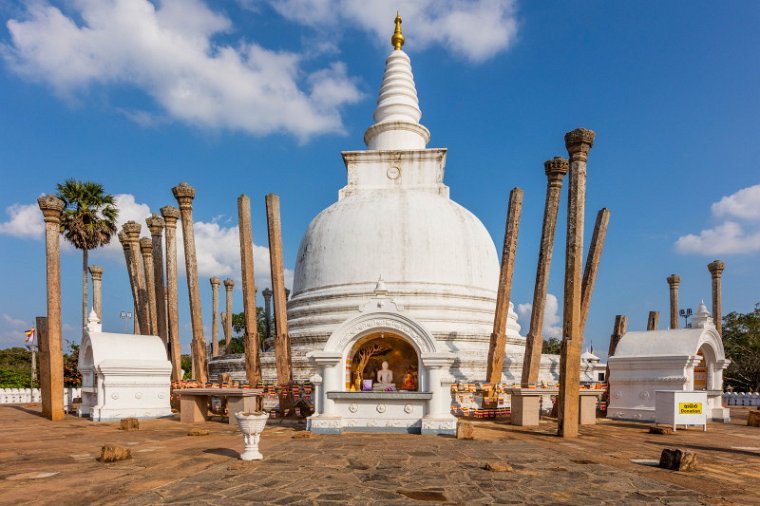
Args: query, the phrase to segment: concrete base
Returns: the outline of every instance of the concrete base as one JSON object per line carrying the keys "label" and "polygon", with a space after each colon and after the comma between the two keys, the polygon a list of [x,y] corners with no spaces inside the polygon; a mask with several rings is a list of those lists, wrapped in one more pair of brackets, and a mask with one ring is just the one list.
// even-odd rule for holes
{"label": "concrete base", "polygon": [[521,426],[538,426],[540,418],[539,413],[541,396],[537,394],[520,394],[511,394],[511,424]]}
{"label": "concrete base", "polygon": [[731,419],[730,414],[730,409],[725,407],[718,408],[713,408],[710,413],[711,417],[711,421],[715,422],[726,423],[730,423]]}
{"label": "concrete base", "polygon": [[438,418],[428,417],[422,418],[422,425],[420,433],[424,435],[456,435],[457,419],[453,416],[447,416]]}
{"label": "concrete base", "polygon": [[581,394],[579,400],[579,425],[591,425],[596,424],[596,414],[597,398],[596,394],[592,395],[585,395]]}
{"label": "concrete base", "polygon": [[311,416],[307,418],[307,430],[308,430],[316,434],[342,434],[342,417],[336,416],[328,416],[320,415],[318,416]]}
{"label": "concrete base", "polygon": [[180,420],[184,423],[202,423],[207,421],[208,417],[208,410],[207,406],[208,400],[207,396],[199,395],[184,395],[181,397],[180,408]]}

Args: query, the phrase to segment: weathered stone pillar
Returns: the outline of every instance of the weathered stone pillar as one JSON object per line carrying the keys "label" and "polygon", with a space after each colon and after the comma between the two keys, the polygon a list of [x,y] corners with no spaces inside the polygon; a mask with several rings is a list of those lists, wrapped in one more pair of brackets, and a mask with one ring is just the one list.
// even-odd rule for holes
{"label": "weathered stone pillar", "polygon": [[558,435],[569,438],[578,436],[579,419],[580,358],[583,341],[581,325],[582,315],[582,285],[583,243],[587,166],[588,154],[593,144],[595,135],[593,131],[585,129],[577,129],[565,134],[565,142],[570,161],[568,201],[566,254],[563,319],[563,338],[560,361],[560,382],[558,406]]}
{"label": "weathered stone pillar", "polygon": [[590,306],[593,290],[598,272],[600,259],[603,249],[610,217],[610,212],[607,208],[603,208],[598,212],[585,267],[582,284],[581,319],[580,331],[583,336]]}
{"label": "weathered stone pillar", "polygon": [[134,334],[142,334],[142,330],[139,325],[139,320],[137,316],[137,310],[139,299],[139,292],[134,272],[132,266],[131,251],[128,236],[123,230],[118,232],[117,236],[122,246],[125,259],[125,263],[133,297],[133,316]]}
{"label": "weathered stone pillar", "polygon": [[218,308],[219,306],[218,301],[219,287],[222,281],[217,277],[210,278],[210,282],[212,289],[212,333],[211,340],[212,356],[215,357],[219,355],[218,330]]}
{"label": "weathered stone pillar", "polygon": [[[627,317],[624,315],[616,315],[612,334],[611,334],[608,352],[608,359],[616,354],[616,349],[622,336],[627,332]],[[611,390],[609,386],[609,380],[610,370],[608,361],[605,374],[605,380],[608,385],[607,397],[608,401],[611,399]]]}
{"label": "weathered stone pillar", "polygon": [[232,330],[232,310],[233,302],[232,302],[234,282],[232,279],[228,278],[224,280],[224,284],[226,293],[225,308],[223,323],[225,338],[225,354],[231,354]]}
{"label": "weathered stone pillar", "polygon": [[190,304],[190,313],[193,338],[191,347],[192,351],[195,380],[205,384],[208,378],[207,371],[207,364],[206,345],[203,332],[201,296],[198,275],[192,213],[192,203],[196,193],[194,188],[186,183],[181,183],[172,189],[172,191],[179,204],[183,234],[187,281]]}
{"label": "weathered stone pillar", "polygon": [[64,208],[64,201],[52,195],[44,195],[38,198],[38,205],[42,213],[45,225],[46,269],[47,301],[47,311],[46,328],[39,334],[40,360],[40,378],[42,409],[42,416],[53,421],[63,420],[64,416],[63,395],[63,369],[60,270],[60,229],[61,215]]}
{"label": "weathered stone pillar", "polygon": [[169,354],[168,345],[169,341],[168,337],[167,322],[167,308],[166,293],[164,281],[164,264],[162,240],[162,235],[164,227],[164,220],[155,213],[145,220],[148,227],[152,238],[152,256],[154,271],[154,282],[155,286],[157,333],[162,340]]}
{"label": "weathered stone pillar", "polygon": [[548,290],[549,276],[556,229],[557,216],[561,192],[564,177],[568,170],[568,161],[561,157],[556,157],[545,162],[544,167],[548,181],[540,246],[529,331],[527,335],[521,383],[524,387],[537,384],[540,370],[540,363],[543,340],[542,330],[544,319],[545,302]]}
{"label": "weathered stone pillar", "polygon": [[275,326],[275,337],[274,341],[277,376],[279,385],[283,385],[292,381],[292,373],[287,321],[287,296],[285,292],[280,210],[279,197],[275,194],[271,193],[265,196],[267,215],[270,262],[272,289],[274,296]]}
{"label": "weathered stone pillar", "polygon": [[148,311],[150,330],[150,335],[158,335],[157,308],[157,299],[156,295],[153,259],[153,248],[152,239],[144,237],[139,242],[142,255],[145,274],[145,282],[148,304]]}
{"label": "weathered stone pillar", "polygon": [[711,274],[712,282],[712,314],[717,332],[722,336],[722,273],[725,268],[725,263],[719,260],[715,260],[707,265],[708,269]]}
{"label": "weathered stone pillar", "polygon": [[500,274],[494,318],[493,330],[491,335],[489,347],[486,379],[490,384],[495,385],[501,382],[503,369],[506,340],[506,324],[508,315],[514,269],[514,265],[523,197],[523,191],[519,188],[514,188],[510,193]]}
{"label": "weathered stone pillar", "polygon": [[[254,387],[261,382],[261,373],[258,332],[256,310],[256,293],[254,271],[253,247],[250,200],[247,195],[240,195],[238,199],[239,234],[243,301],[245,330],[244,341],[245,345],[246,375],[249,384]],[[229,313],[227,325],[232,326],[231,317]]]}
{"label": "weathered stone pillar", "polygon": [[262,293],[264,299],[264,303],[265,325],[266,333],[265,338],[268,339],[271,337],[271,324],[272,312],[271,310],[272,290],[268,288],[265,288]]}
{"label": "weathered stone pillar", "polygon": [[177,258],[176,233],[176,224],[180,214],[178,209],[172,206],[166,206],[159,209],[164,220],[165,230],[166,270],[166,278],[167,334],[170,345],[170,354],[172,366],[172,381],[178,381],[182,379],[181,366],[181,348],[179,326],[178,303]]}
{"label": "weathered stone pillar", "polygon": [[680,276],[673,274],[667,278],[670,290],[670,329],[679,329],[679,296]]}
{"label": "weathered stone pillar", "polygon": [[145,273],[139,244],[141,225],[133,221],[128,221],[122,225],[122,229],[126,235],[130,250],[130,257],[131,267],[137,289],[138,297],[136,309],[140,329],[142,334],[147,334],[151,333],[149,306],[148,297],[146,289]]}
{"label": "weathered stone pillar", "polygon": [[99,320],[102,322],[102,283],[103,267],[95,265],[90,265],[89,270],[92,279],[93,293],[93,308]]}
{"label": "weathered stone pillar", "polygon": [[657,330],[658,326],[659,318],[659,311],[650,311],[648,316],[647,327],[647,331],[652,331]]}

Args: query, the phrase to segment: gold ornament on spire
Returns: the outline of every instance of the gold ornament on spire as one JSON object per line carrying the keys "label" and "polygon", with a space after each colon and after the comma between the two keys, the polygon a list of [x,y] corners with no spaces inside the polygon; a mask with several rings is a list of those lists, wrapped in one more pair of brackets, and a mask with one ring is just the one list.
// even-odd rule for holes
{"label": "gold ornament on spire", "polygon": [[391,42],[395,50],[400,50],[404,44],[405,38],[401,30],[402,19],[397,10],[397,14],[395,20],[395,29],[391,39]]}

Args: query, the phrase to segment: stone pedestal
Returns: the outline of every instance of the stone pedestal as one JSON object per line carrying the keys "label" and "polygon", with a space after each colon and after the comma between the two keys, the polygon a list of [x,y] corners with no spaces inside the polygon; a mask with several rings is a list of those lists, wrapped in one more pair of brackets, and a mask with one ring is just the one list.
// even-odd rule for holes
{"label": "stone pedestal", "polygon": [[205,422],[208,418],[208,411],[207,404],[208,400],[206,396],[199,396],[189,395],[187,396],[182,396],[180,403],[180,420],[184,423],[198,423]]}
{"label": "stone pedestal", "polygon": [[511,393],[511,421],[512,425],[523,426],[539,426],[540,416],[539,410],[540,406],[541,394],[532,392]]}
{"label": "stone pedestal", "polygon": [[591,425],[596,424],[596,416],[597,396],[599,392],[583,392],[582,390],[579,400],[579,421],[580,425]]}

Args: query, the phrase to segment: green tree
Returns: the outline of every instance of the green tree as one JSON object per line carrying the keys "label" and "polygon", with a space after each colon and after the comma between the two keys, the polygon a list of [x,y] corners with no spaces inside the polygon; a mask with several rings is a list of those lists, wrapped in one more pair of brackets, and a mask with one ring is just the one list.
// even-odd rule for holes
{"label": "green tree", "polygon": [[[37,385],[32,385],[31,378],[31,358],[32,354],[30,350],[20,347],[13,347],[0,350],[0,388],[23,388],[36,387]],[[39,360],[37,360],[37,377],[39,377]]]}
{"label": "green tree", "polygon": [[192,379],[192,359],[190,354],[181,354],[181,368],[184,372],[183,379],[187,380],[188,379]]}
{"label": "green tree", "polygon": [[[232,327],[237,336],[234,337],[242,337],[245,329],[245,323],[244,312],[233,313],[232,318]],[[256,307],[257,323],[257,328],[260,341],[266,340],[266,324],[264,311],[262,307]],[[272,331],[274,331],[274,324],[272,321]]]}
{"label": "green tree", "polygon": [[63,378],[65,387],[81,387],[81,375],[78,369],[78,362],[80,346],[73,342],[67,340],[69,347],[69,353],[63,355],[63,365],[64,371]]}
{"label": "green tree", "polygon": [[725,373],[724,378],[725,386],[730,386],[739,391],[760,391],[760,303],[757,303],[753,312],[745,313],[732,312],[723,317],[723,342],[726,356],[732,361]]}
{"label": "green tree", "polygon": [[118,209],[113,196],[105,192],[102,185],[94,182],[80,181],[73,179],[68,179],[63,183],[57,185],[58,197],[63,200],[65,206],[61,221],[61,232],[74,247],[82,251],[82,336],[86,325],[88,294],[88,251],[108,244],[116,230],[116,222],[118,215]]}
{"label": "green tree", "polygon": [[561,339],[554,337],[543,340],[542,353],[545,354],[554,354],[558,355],[561,351]]}

